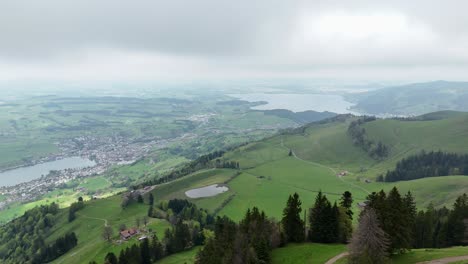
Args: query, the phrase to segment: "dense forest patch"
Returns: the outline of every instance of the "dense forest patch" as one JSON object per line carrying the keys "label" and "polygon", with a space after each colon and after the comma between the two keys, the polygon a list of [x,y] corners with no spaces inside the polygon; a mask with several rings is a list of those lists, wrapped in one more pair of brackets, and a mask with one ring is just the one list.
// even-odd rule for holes
{"label": "dense forest patch", "polygon": [[424,151],[418,154],[404,159],[397,163],[395,170],[387,172],[385,176],[379,176],[380,181],[392,182],[406,180],[411,180],[429,177],[433,177],[453,175],[468,175],[468,155],[462,155],[454,153],[445,153],[440,151],[434,152],[424,152]]}

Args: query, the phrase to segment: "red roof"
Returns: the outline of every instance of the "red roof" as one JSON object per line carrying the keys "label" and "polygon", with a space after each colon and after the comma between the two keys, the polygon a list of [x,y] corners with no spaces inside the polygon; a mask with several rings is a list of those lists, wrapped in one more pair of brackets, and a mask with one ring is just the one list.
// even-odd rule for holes
{"label": "red roof", "polygon": [[124,230],[120,232],[120,235],[125,239],[129,238],[134,235],[138,233],[138,230],[135,228],[129,228],[131,229]]}

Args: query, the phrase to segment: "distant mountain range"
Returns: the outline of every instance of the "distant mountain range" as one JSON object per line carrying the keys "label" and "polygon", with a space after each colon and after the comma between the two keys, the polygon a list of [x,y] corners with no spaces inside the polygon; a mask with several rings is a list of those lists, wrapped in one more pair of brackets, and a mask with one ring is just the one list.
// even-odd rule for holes
{"label": "distant mountain range", "polygon": [[347,97],[347,99],[355,103],[353,110],[368,114],[377,115],[395,115],[414,116],[432,112],[445,110],[468,111],[468,82],[433,81],[435,82],[417,83],[393,87],[389,87],[364,93],[356,94]]}

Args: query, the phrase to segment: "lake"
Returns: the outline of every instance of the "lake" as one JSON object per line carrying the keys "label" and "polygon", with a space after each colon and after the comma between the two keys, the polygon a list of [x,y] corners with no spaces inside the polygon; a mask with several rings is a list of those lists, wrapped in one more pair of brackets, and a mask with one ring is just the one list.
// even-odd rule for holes
{"label": "lake", "polygon": [[0,173],[0,186],[10,186],[40,178],[42,175],[46,175],[52,170],[76,169],[85,167],[94,166],[96,163],[93,161],[79,157],[70,157],[62,159],[43,163],[31,166],[23,167],[15,169],[5,171]]}
{"label": "lake", "polygon": [[342,96],[338,95],[324,94],[278,94],[256,93],[252,93],[248,94],[230,94],[230,96],[246,101],[252,102],[265,101],[269,103],[253,107],[251,109],[261,110],[286,109],[295,112],[300,112],[310,110],[321,112],[326,111],[342,114],[347,113],[354,113],[348,109],[354,105],[354,104],[345,100]]}
{"label": "lake", "polygon": [[203,187],[189,190],[185,192],[185,195],[190,198],[195,198],[210,197],[215,196],[221,193],[228,191],[229,189],[228,187],[217,184],[213,184],[213,185]]}

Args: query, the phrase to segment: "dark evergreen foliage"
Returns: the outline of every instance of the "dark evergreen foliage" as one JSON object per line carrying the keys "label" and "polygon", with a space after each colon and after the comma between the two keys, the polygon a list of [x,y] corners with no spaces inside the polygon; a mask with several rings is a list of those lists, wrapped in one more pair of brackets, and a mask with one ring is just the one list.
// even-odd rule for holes
{"label": "dark evergreen foliage", "polygon": [[63,237],[58,238],[52,245],[40,247],[37,252],[34,256],[31,262],[33,264],[47,263],[61,256],[77,245],[77,239],[75,233],[71,233],[67,234]]}
{"label": "dark evergreen foliage", "polygon": [[345,191],[342,195],[340,202],[340,206],[346,209],[346,213],[350,219],[351,220],[353,219],[353,215],[352,206],[353,200],[351,192],[347,191]]}
{"label": "dark evergreen foliage", "polygon": [[395,170],[387,172],[384,180],[387,182],[392,182],[406,180],[411,180],[428,177],[432,177],[452,175],[468,175],[468,155],[461,155],[453,153],[445,153],[440,151],[436,152],[424,152],[424,151],[417,155],[411,156],[402,160],[397,163]]}
{"label": "dark evergreen foliage", "polygon": [[85,205],[81,198],[81,202],[80,200],[77,202],[71,204],[69,208],[68,221],[71,222],[76,218],[76,212],[84,208]]}
{"label": "dark evergreen foliage", "polygon": [[416,208],[411,193],[407,193],[403,199],[395,186],[387,195],[382,189],[379,193],[372,193],[367,198],[367,208],[373,208],[380,222],[380,226],[388,236],[390,240],[389,253],[401,253],[412,248],[413,234],[413,230],[416,214]]}
{"label": "dark evergreen foliage", "polygon": [[[326,196],[319,192],[314,203],[314,207],[310,209],[309,220],[310,228],[308,236],[310,241],[321,243],[345,243],[350,239],[352,228],[351,220],[347,213],[348,211],[343,206],[341,211],[336,202],[332,206]],[[347,205],[351,206],[348,199]],[[350,192],[348,197],[351,197]]]}
{"label": "dark evergreen foliage", "polygon": [[47,236],[50,230],[56,222],[56,216],[59,210],[58,204],[53,203],[52,204],[40,206],[27,211],[20,217],[3,226],[0,227],[0,262],[7,262],[26,263],[32,260],[33,256],[42,248],[46,247],[43,237]]}
{"label": "dark evergreen foliage", "polygon": [[302,209],[301,206],[302,202],[301,202],[297,193],[294,193],[291,197],[291,194],[288,199],[287,204],[283,211],[283,217],[281,222],[284,233],[288,242],[300,242],[304,241],[305,237],[304,222],[301,218],[301,213]]}
{"label": "dark evergreen foliage", "polygon": [[271,263],[271,250],[280,245],[280,235],[279,226],[271,220],[268,220],[264,213],[255,208],[248,210],[244,218],[238,225],[226,217],[221,218],[217,218],[215,226],[215,237],[207,242],[204,248],[198,254],[196,263],[211,264],[226,263]]}
{"label": "dark evergreen foliage", "polygon": [[389,154],[390,150],[388,146],[379,141],[378,143],[373,140],[368,138],[365,128],[362,128],[361,125],[365,123],[374,121],[377,119],[374,117],[365,116],[355,121],[352,121],[349,126],[347,132],[352,138],[354,145],[358,146],[368,153],[372,158],[379,160],[386,158]]}

